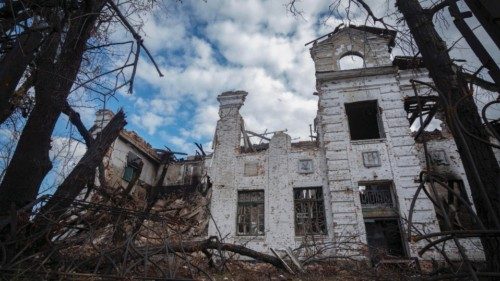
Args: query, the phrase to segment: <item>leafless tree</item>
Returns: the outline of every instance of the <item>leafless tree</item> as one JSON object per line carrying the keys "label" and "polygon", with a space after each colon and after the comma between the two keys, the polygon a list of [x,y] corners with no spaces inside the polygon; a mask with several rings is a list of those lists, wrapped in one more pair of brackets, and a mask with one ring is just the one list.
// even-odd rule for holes
{"label": "leafless tree", "polygon": [[[2,96],[0,120],[2,123],[18,109],[24,109],[27,119],[0,185],[0,214],[7,214],[10,208],[20,208],[36,198],[41,183],[52,167],[49,155],[52,134],[57,121],[62,114],[68,115],[84,139],[88,140],[83,125],[73,122],[80,118],[67,101],[71,93],[81,91],[93,93],[105,104],[116,92],[125,87],[131,92],[141,51],[155,63],[137,30],[141,21],[133,25],[128,21],[130,17],[155,5],[155,1],[38,1],[6,1],[0,9],[0,20],[2,36],[0,43],[0,79],[2,86]],[[118,26],[123,26],[124,32],[131,34],[132,40],[125,42],[114,42],[109,34]],[[30,101],[28,93],[33,88],[34,98],[34,106]],[[120,48],[125,46],[129,49]]]}

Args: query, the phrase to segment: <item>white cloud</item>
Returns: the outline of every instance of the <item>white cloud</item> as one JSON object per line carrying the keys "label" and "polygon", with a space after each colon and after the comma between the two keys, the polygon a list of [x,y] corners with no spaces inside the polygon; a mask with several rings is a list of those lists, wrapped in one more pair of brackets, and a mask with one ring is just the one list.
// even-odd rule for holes
{"label": "white cloud", "polygon": [[53,184],[54,186],[61,183],[77,164],[86,151],[86,147],[83,143],[76,141],[72,138],[59,136],[52,137],[51,148],[49,152],[49,156],[53,164],[53,168],[50,172],[53,176]]}
{"label": "white cloud", "polygon": [[[263,1],[256,0],[244,1],[230,0],[228,1],[188,2],[175,7],[167,17],[156,17],[149,20],[144,29],[148,35],[145,42],[157,55],[164,77],[160,79],[150,61],[142,60],[137,75],[138,79],[152,88],[153,92],[139,93],[135,101],[135,113],[131,116],[132,124],[146,129],[150,135],[158,135],[162,141],[179,149],[191,147],[192,140],[208,144],[213,136],[218,115],[217,95],[228,90],[244,90],[249,92],[242,114],[248,129],[261,132],[287,129],[290,136],[308,140],[309,128],[317,111],[317,98],[311,94],[315,91],[314,65],[309,53],[309,47],[304,44],[333,30],[342,20],[331,16],[326,24],[321,21],[325,19],[331,1],[300,1],[298,8],[303,11],[303,17],[294,17],[287,12],[285,6],[290,1]],[[371,0],[368,2],[377,16],[382,16],[395,9],[393,5]],[[352,17],[354,24],[363,24],[367,14],[353,6]],[[454,31],[446,35],[456,39]],[[165,124],[170,124],[167,135]],[[395,23],[394,17],[388,21]],[[466,56],[460,52],[457,56]]]}
{"label": "white cloud", "polygon": [[130,118],[131,122],[135,124],[136,126],[144,128],[147,130],[148,134],[153,135],[156,131],[158,127],[163,125],[168,124],[167,119],[164,118],[154,113],[150,112],[146,112],[145,114],[141,115],[133,114]]}

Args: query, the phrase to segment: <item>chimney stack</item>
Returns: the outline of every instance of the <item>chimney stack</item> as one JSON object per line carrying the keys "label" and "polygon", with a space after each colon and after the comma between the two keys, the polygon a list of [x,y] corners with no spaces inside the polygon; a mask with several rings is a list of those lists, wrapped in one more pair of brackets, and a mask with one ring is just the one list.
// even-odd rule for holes
{"label": "chimney stack", "polygon": [[105,109],[99,109],[95,114],[95,118],[94,125],[95,129],[93,133],[97,133],[101,131],[110,121],[113,118],[114,114],[111,110]]}

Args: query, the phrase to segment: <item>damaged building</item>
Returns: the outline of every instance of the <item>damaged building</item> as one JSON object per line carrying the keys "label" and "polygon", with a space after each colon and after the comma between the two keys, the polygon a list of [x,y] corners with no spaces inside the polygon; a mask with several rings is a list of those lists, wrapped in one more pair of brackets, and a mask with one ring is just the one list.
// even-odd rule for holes
{"label": "damaged building", "polygon": [[[440,119],[436,94],[421,86],[412,85],[411,78],[432,83],[425,68],[415,59],[403,57],[390,58],[396,33],[380,28],[351,26],[338,29],[311,42],[310,53],[315,65],[318,106],[312,141],[293,142],[285,130],[264,135],[246,130],[240,111],[248,94],[242,90],[218,94],[219,116],[213,142],[213,153],[203,153],[180,160],[169,150],[155,150],[133,132],[123,131],[106,158],[106,176],[124,189],[137,174],[139,180],[130,192],[143,199],[154,198],[156,208],[169,208],[161,198],[173,194],[202,194],[197,201],[190,201],[182,212],[198,220],[198,229],[191,234],[195,236],[215,235],[230,243],[243,244],[252,249],[263,252],[295,250],[300,257],[315,251],[319,254],[359,258],[369,257],[376,260],[398,259],[403,260],[417,257],[424,244],[414,241],[410,235],[450,230],[442,221],[443,215],[450,217],[453,229],[471,229],[473,222],[466,209],[469,204],[473,208],[469,185],[454,140],[443,122],[433,131],[420,130],[420,122],[438,124]],[[446,203],[447,215],[437,210],[431,200],[421,193],[411,209],[412,200],[421,182],[420,172],[426,169],[426,161],[422,143],[414,139],[425,139],[433,167],[452,190],[463,195],[466,202],[458,200],[442,187],[432,200]],[[460,239],[470,259],[484,260],[479,239]],[[95,126],[101,127],[113,114],[108,111],[98,111]],[[449,257],[459,259],[458,250],[454,244],[444,243]],[[438,251],[431,249],[422,256],[422,260],[443,259]],[[421,111],[417,110],[415,91],[422,95]],[[407,229],[408,217],[412,218],[412,232]]]}

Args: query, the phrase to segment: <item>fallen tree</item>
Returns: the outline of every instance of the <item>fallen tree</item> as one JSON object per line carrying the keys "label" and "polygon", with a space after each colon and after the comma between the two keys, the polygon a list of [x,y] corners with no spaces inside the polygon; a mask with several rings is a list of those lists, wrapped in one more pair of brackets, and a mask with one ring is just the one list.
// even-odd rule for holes
{"label": "fallen tree", "polygon": [[[109,250],[96,253],[96,255],[83,259],[76,259],[72,261],[90,267],[105,267],[110,264],[117,264],[125,255],[129,263],[135,260],[145,259],[145,255],[149,257],[174,253],[186,254],[199,252],[207,255],[207,250],[214,250],[222,252],[228,252],[251,258],[258,261],[270,264],[280,269],[285,270],[282,262],[276,257],[256,251],[241,245],[220,242],[217,236],[212,236],[206,239],[195,241],[191,240],[185,241],[176,241],[166,240],[163,246],[149,246],[135,247],[128,245],[130,250],[127,254],[114,248]],[[106,256],[108,261],[101,261],[100,256]],[[212,255],[208,255],[210,260]],[[67,259],[71,257],[63,257]]]}
{"label": "fallen tree", "polygon": [[112,144],[118,136],[121,131],[126,124],[124,111],[120,110],[111,120],[102,131],[98,135],[96,139],[92,140],[85,154],[76,166],[57,189],[54,194],[40,212],[39,217],[58,217],[70,206],[73,201],[84,189],[87,183],[94,180],[95,171]]}

